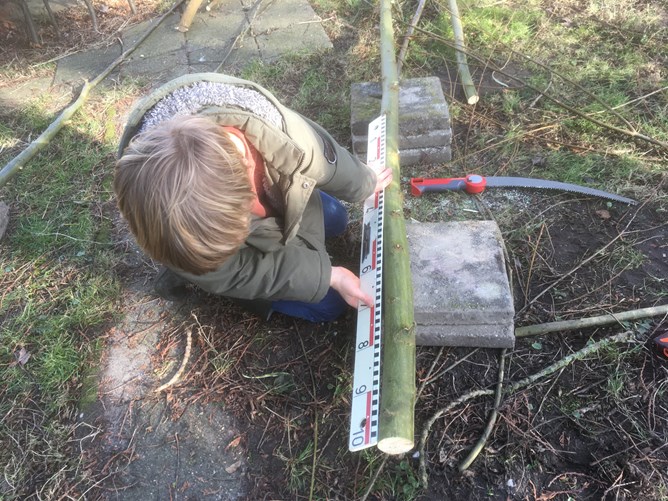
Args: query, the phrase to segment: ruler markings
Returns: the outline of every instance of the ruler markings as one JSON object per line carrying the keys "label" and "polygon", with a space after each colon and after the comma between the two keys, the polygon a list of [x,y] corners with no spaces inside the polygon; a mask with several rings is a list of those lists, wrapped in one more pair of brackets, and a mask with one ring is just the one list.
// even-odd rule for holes
{"label": "ruler markings", "polygon": [[[382,299],[382,234],[383,212],[383,192],[371,196],[365,201],[364,208],[360,266],[360,283],[362,290],[374,299],[373,306],[359,305],[358,316],[355,355],[349,448],[352,452],[376,445],[378,438],[380,391],[380,374]],[[385,117],[381,116],[369,125],[367,164],[378,172],[385,168]]]}

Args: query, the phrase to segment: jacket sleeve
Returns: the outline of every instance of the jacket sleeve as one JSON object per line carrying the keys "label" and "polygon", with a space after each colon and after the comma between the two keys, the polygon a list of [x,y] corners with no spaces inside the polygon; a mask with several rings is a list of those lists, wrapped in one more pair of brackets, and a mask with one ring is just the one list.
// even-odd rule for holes
{"label": "jacket sleeve", "polygon": [[346,149],[339,145],[333,137],[324,129],[316,123],[304,117],[306,121],[317,134],[321,142],[322,151],[313,153],[312,162],[310,173],[317,172],[317,187],[323,191],[335,197],[351,202],[358,202],[363,201],[373,194],[376,183],[376,174]]}
{"label": "jacket sleeve", "polygon": [[331,277],[331,264],[328,255],[324,252],[308,248],[299,238],[295,238],[291,243],[268,252],[264,252],[252,246],[243,247],[217,270],[200,276],[179,272],[185,278],[211,293],[240,299],[295,300],[314,303],[323,299],[328,290]]}

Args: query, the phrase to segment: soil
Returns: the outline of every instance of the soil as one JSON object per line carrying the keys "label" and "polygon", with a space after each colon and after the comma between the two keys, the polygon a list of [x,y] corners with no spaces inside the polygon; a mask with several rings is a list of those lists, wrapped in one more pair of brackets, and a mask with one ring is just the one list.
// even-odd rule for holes
{"label": "soil", "polygon": [[[96,478],[89,499],[306,499],[314,491],[319,499],[359,499],[373,482],[369,499],[467,499],[529,500],[658,499],[668,490],[668,411],[665,400],[668,366],[641,343],[668,329],[667,321],[659,316],[632,326],[640,342],[634,349],[610,349],[599,356],[576,364],[502,399],[497,422],[482,454],[465,473],[457,467],[481,435],[493,405],[493,397],[474,399],[441,417],[432,427],[425,448],[429,487],[420,491],[417,453],[385,458],[375,449],[353,455],[347,451],[350,375],[353,359],[354,312],[330,324],[311,324],[276,314],[265,323],[232,302],[193,289],[183,302],[170,302],[154,297],[151,282],[159,268],[141,254],[112,206],[108,208],[117,223],[114,238],[119,261],[114,271],[126,290],[120,305],[124,320],[106,333],[109,348],[103,360],[98,401],[84,408],[79,420],[93,427],[85,446],[86,469]],[[494,214],[507,210],[523,213],[510,226],[500,222],[510,253],[518,325],[620,311],[665,303],[668,287],[668,227],[663,206],[654,203],[633,207],[579,199],[570,195],[510,191],[484,194],[480,203]],[[416,431],[419,435],[430,415],[462,395],[476,389],[495,389],[499,356],[498,350],[426,347],[417,349],[417,386],[425,386],[416,404]],[[518,381],[618,329],[606,328],[521,340],[506,356],[505,381]],[[356,267],[359,229],[354,224],[346,236],[330,242],[334,262]],[[187,367],[175,383],[159,394],[155,389],[175,376],[184,357]],[[444,214],[461,215],[461,197],[452,197]],[[514,230],[542,218],[528,236]],[[185,356],[188,330],[193,335],[190,356]],[[616,238],[606,251],[577,267]],[[534,301],[530,301],[549,286],[554,288]],[[456,141],[464,141],[465,131],[458,130]],[[347,48],[339,39],[337,50]]]}

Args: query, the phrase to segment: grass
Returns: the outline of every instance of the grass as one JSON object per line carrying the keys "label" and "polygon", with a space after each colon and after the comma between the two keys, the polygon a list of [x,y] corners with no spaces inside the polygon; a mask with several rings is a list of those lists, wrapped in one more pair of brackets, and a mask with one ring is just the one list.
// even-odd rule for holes
{"label": "grass", "polygon": [[[57,140],[41,153],[0,192],[3,199],[11,204],[11,223],[2,245],[0,264],[0,287],[3,291],[0,309],[0,377],[5,384],[0,391],[0,413],[5,417],[0,424],[0,441],[13,447],[3,448],[0,454],[6,481],[0,490],[5,499],[24,499],[37,492],[52,499],[72,490],[84,478],[72,439],[76,421],[74,417],[85,380],[100,355],[99,346],[94,340],[100,327],[113,318],[120,289],[111,270],[116,260],[110,236],[111,224],[107,210],[110,198],[109,183],[116,138],[111,135],[104,119],[121,94],[112,92],[87,104],[100,113],[80,113],[60,134]],[[0,160],[5,163],[33,131],[41,130],[54,119],[47,98],[35,102],[21,113],[3,117],[2,141],[6,148]]]}

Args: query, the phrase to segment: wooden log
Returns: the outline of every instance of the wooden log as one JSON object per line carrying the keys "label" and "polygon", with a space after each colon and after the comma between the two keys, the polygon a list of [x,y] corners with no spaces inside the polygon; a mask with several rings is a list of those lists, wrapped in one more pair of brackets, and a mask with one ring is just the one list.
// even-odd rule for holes
{"label": "wooden log", "polygon": [[203,0],[189,0],[183,13],[179,24],[176,29],[182,32],[186,32],[188,31],[197,12]]}
{"label": "wooden log", "polygon": [[413,448],[414,442],[415,369],[415,330],[413,296],[407,236],[403,212],[403,196],[400,188],[399,139],[399,86],[391,12],[391,0],[381,0],[381,48],[382,88],[381,113],[386,114],[387,166],[393,169],[393,181],[385,191],[383,288],[384,292],[383,321],[383,364],[381,388],[379,434],[378,448],[388,454],[402,454]]}

